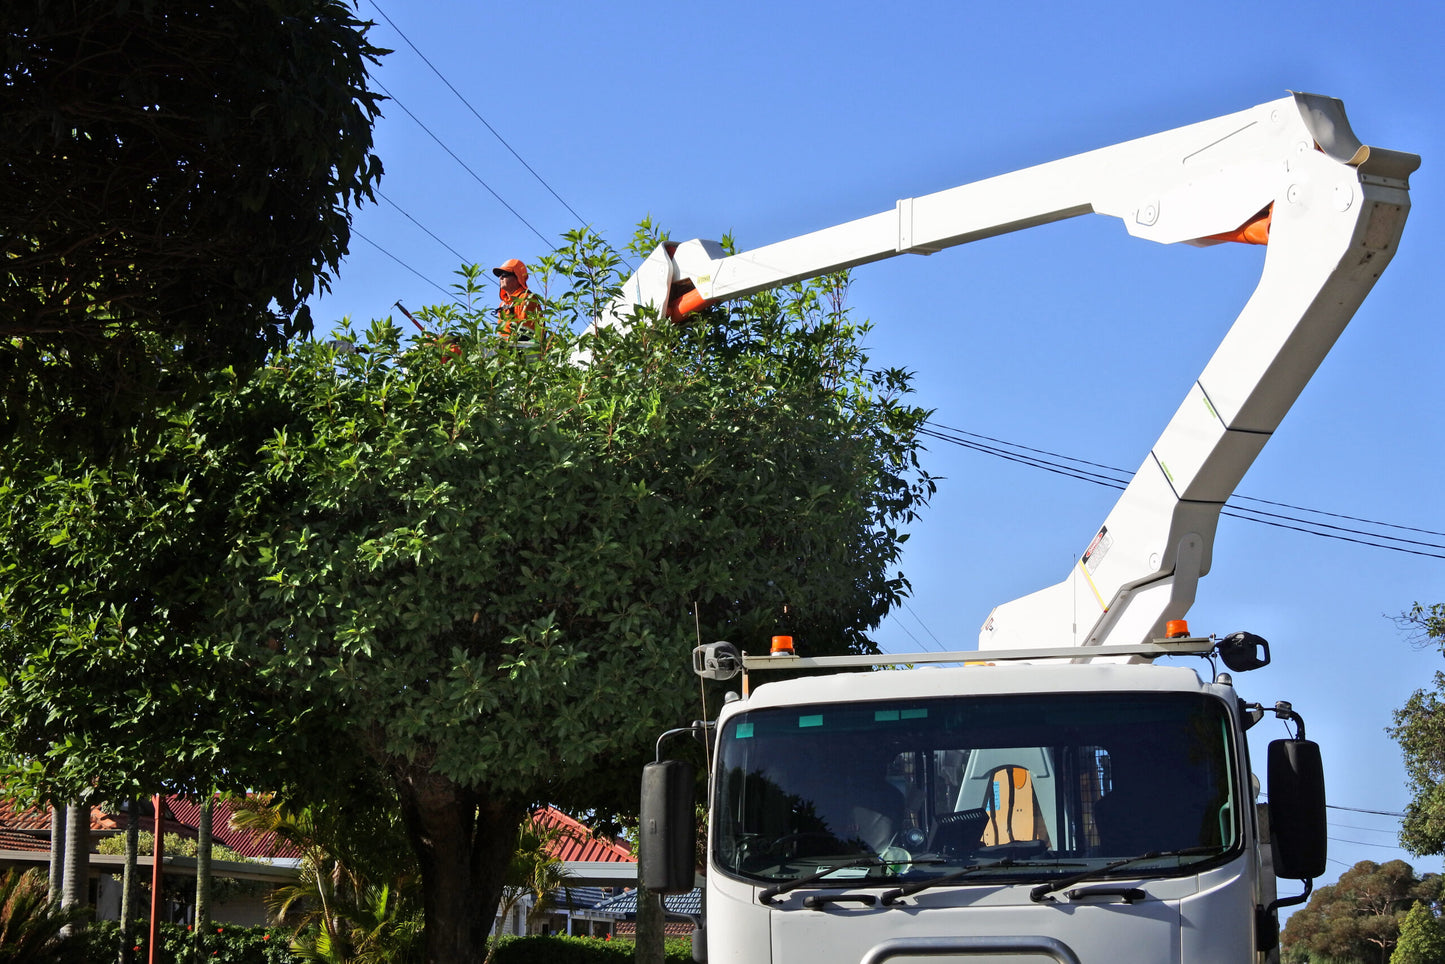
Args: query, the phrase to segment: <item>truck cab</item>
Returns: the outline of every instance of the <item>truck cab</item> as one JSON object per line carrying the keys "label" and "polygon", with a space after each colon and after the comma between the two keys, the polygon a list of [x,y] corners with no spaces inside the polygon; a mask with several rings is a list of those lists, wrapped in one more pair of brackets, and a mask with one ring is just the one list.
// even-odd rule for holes
{"label": "truck cab", "polygon": [[757,960],[753,950],[766,943],[774,960],[864,960],[886,948],[891,956],[912,956],[943,939],[978,945],[964,960],[988,960],[987,945],[1011,959],[1114,961],[1250,960],[1257,949],[1254,908],[1273,901],[1258,866],[1259,834],[1240,700],[1229,683],[1204,682],[1187,666],[1065,664],[964,666],[829,676],[764,684],[745,700],[729,702],[718,720],[708,842],[709,950],[712,961]]}
{"label": "truck cab", "polygon": [[[930,655],[959,665],[914,669],[900,657],[749,657],[725,642],[698,648],[693,665],[706,678],[731,679],[745,670],[808,669],[818,674],[750,686],[747,675],[704,731],[709,735],[706,929],[695,936],[695,952],[708,961],[881,961],[921,957],[951,961],[1162,962],[1269,961],[1278,942],[1277,908],[1308,897],[1277,898],[1276,875],[1307,880],[1323,872],[1326,850],[1324,789],[1318,747],[1303,739],[1303,722],[1287,702],[1274,704],[1274,714],[1297,725],[1297,737],[1269,744],[1269,804],[1261,806],[1245,733],[1268,711],[1239,697],[1230,674],[1150,661],[1167,656],[1225,657],[1228,666],[1249,669],[1268,663],[1268,644],[1246,634],[1102,648],[1082,662],[1054,650]],[[663,893],[693,886],[692,768],[674,760],[650,764],[643,783],[642,884]],[[848,672],[870,658],[881,664],[866,673]]]}

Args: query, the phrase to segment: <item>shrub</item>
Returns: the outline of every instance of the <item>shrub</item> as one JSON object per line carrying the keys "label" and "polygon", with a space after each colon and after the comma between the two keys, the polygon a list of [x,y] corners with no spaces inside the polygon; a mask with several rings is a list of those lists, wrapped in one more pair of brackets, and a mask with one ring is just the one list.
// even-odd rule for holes
{"label": "shrub", "polygon": [[[630,964],[636,955],[632,941],[561,936],[499,937],[490,964]],[[671,938],[666,941],[665,958],[667,964],[692,964],[691,941],[685,938]]]}
{"label": "shrub", "polygon": [[[300,964],[300,959],[289,951],[290,933],[284,928],[250,927],[213,923],[207,926],[201,937],[202,959],[215,964]],[[88,926],[81,937],[87,944],[87,960],[105,962],[116,960],[120,947],[119,922],[101,920]],[[161,945],[158,960],[164,964],[190,964],[189,952],[194,932],[186,925],[163,923],[160,928]],[[145,921],[136,921],[137,936],[132,947],[135,961],[146,961],[148,925]]]}

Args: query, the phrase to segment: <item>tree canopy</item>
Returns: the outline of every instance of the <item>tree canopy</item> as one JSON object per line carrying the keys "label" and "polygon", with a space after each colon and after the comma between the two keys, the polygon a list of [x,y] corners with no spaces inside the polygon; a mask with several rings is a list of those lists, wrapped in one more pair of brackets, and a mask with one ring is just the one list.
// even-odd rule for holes
{"label": "tree canopy", "polygon": [[[318,747],[369,759],[390,777],[422,867],[430,960],[470,960],[482,944],[523,817],[534,802],[630,808],[639,770],[658,732],[699,715],[688,654],[698,634],[754,646],[776,631],[803,637],[812,653],[874,651],[868,635],[907,588],[896,568],[907,525],[934,488],[917,459],[924,410],[907,405],[908,373],[872,370],[858,342],[867,330],[842,307],[845,277],[789,288],[706,314],[686,329],[651,321],[586,337],[592,363],[573,365],[573,335],[618,288],[617,261],[591,236],[579,235],[537,273],[549,289],[552,340],[542,349],[499,339],[488,311],[444,307],[420,312],[437,337],[408,343],[388,319],[348,335],[351,349],[312,341],[291,347],[250,381],[217,378],[213,397],[168,414],[167,429],[121,470],[90,471],[41,455],[7,454],[0,606],[12,637],[0,650],[0,739],[18,779],[71,791],[183,778],[261,784],[268,775],[319,791]],[[461,295],[477,301],[476,269],[466,270]]]}
{"label": "tree canopy", "polygon": [[[1386,731],[1401,745],[1412,798],[1407,805],[1401,832],[1401,843],[1414,854],[1433,855],[1445,853],[1445,673],[1436,671],[1433,690],[1418,689],[1394,715],[1394,725]],[[1426,607],[1418,603],[1400,619],[1403,624],[1414,629],[1418,643],[1439,646],[1445,652],[1445,603]]]}
{"label": "tree canopy", "polygon": [[312,328],[303,299],[327,283],[350,244],[349,205],[370,197],[382,169],[372,150],[371,127],[380,99],[366,88],[367,64],[381,55],[343,0],[231,0],[178,4],[147,0],[11,0],[0,7],[0,79],[7,97],[0,119],[0,255],[6,270],[0,313],[0,407],[7,436],[25,431],[68,432],[83,424],[100,440],[160,394],[184,390],[194,369],[254,366],[289,338]]}
{"label": "tree canopy", "polygon": [[1290,915],[1282,935],[1283,960],[1300,964],[1314,960],[1363,964],[1387,964],[1408,911],[1418,904],[1433,904],[1439,900],[1441,881],[1438,875],[1417,876],[1409,864],[1398,859],[1381,864],[1366,860],[1358,863],[1341,875],[1337,883],[1316,889],[1307,905]]}

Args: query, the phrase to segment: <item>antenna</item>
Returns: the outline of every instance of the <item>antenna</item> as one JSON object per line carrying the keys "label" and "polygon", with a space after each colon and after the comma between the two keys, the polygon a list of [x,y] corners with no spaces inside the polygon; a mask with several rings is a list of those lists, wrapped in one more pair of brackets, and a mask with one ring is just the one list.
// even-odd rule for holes
{"label": "antenna", "polygon": [[[706,726],[708,715],[706,704],[705,679],[699,675],[699,684],[702,713],[701,719],[704,726],[702,734],[706,769],[707,774],[711,775],[710,746]],[[694,600],[695,633],[698,647],[702,646],[702,639],[700,627],[700,610],[698,602]]]}

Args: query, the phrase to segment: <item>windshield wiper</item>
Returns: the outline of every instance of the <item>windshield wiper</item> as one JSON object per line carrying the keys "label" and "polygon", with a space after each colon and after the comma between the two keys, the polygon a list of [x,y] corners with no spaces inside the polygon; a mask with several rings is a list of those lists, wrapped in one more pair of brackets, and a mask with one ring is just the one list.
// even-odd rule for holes
{"label": "windshield wiper", "polygon": [[916,865],[946,863],[942,858],[928,858],[901,860],[893,860],[870,856],[845,863],[837,864],[804,877],[774,885],[763,890],[758,895],[761,903],[770,904],[773,898],[793,890],[819,881],[840,870],[861,867],[885,867],[905,864]]}
{"label": "windshield wiper", "polygon": [[1074,866],[1078,864],[1062,864],[1052,861],[1021,861],[1010,858],[1005,858],[995,862],[973,866],[959,871],[938,877],[914,882],[885,892],[880,897],[880,903],[885,906],[892,905],[900,899],[930,888],[949,884],[976,874],[987,871],[1006,868],[1050,866]]}
{"label": "windshield wiper", "polygon": [[1160,858],[1218,854],[1224,852],[1222,847],[1194,847],[1167,851],[1157,851],[1112,861],[1102,866],[1037,886],[1030,891],[1030,899],[1035,902],[1043,902],[1053,892],[1069,887],[1076,883],[1106,875],[1114,870],[1136,863]]}
{"label": "windshield wiper", "polygon": [[771,886],[761,891],[758,896],[761,903],[768,904],[777,896],[818,881],[840,870],[868,866],[882,866],[883,862],[879,858],[870,856],[820,869],[815,873]]}

